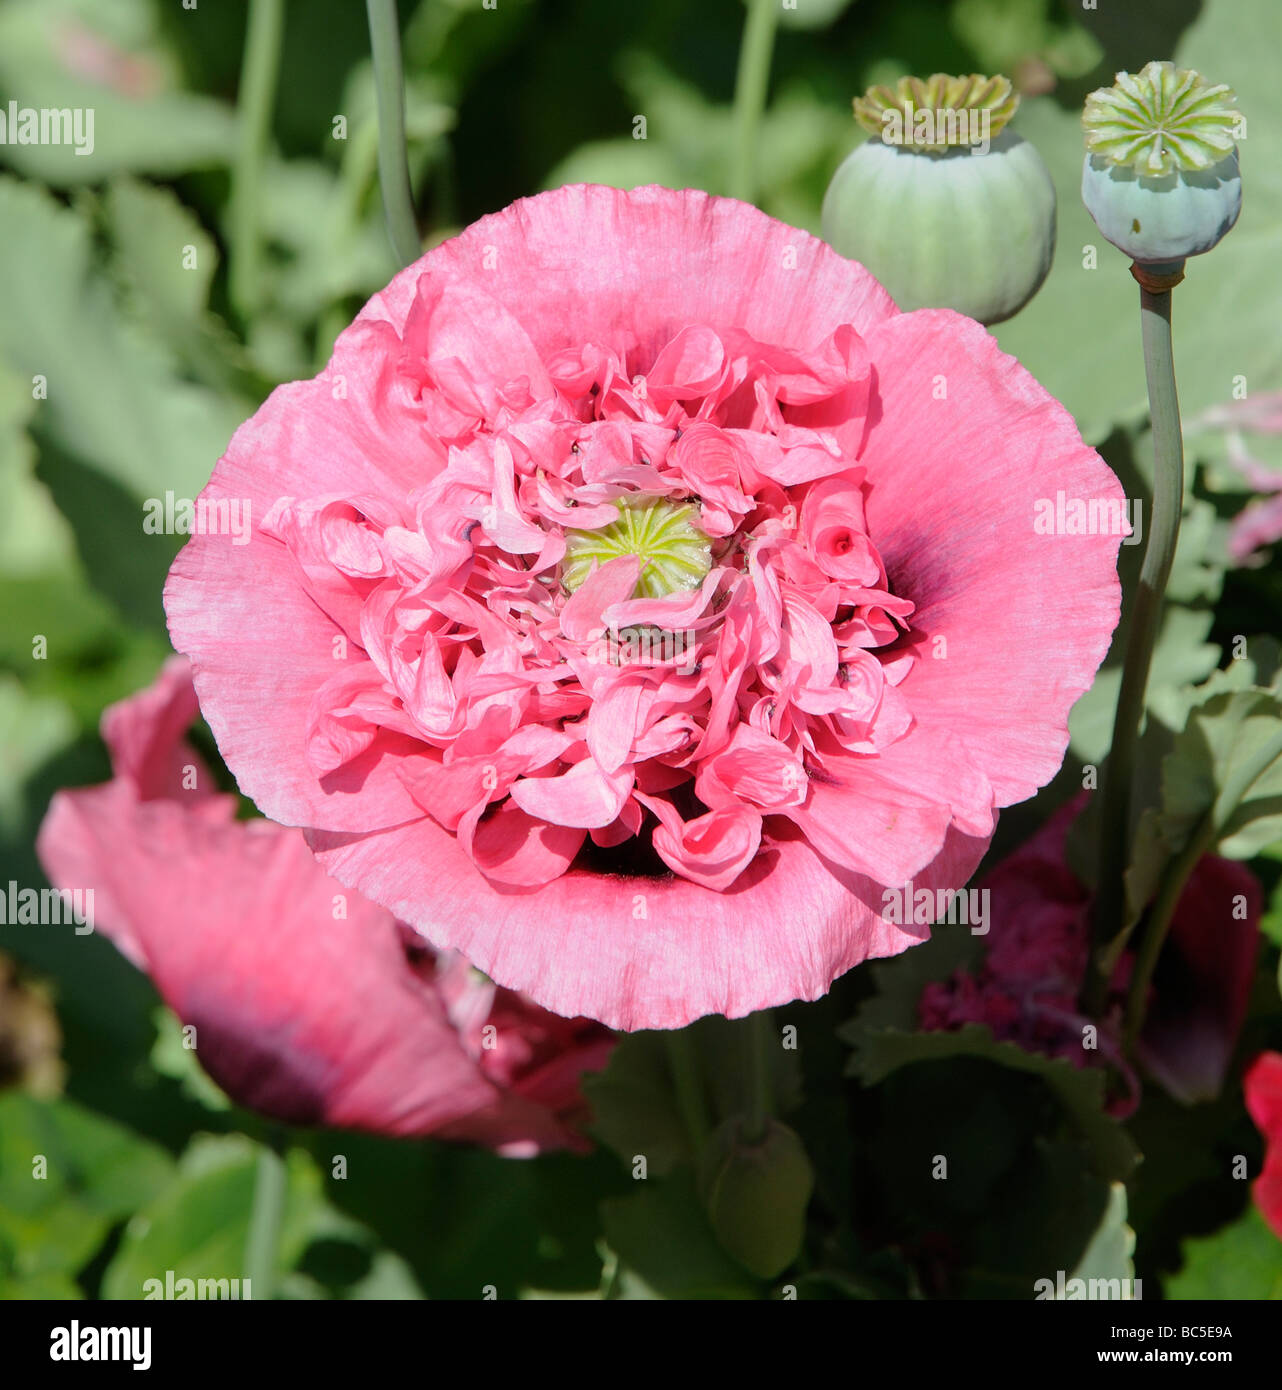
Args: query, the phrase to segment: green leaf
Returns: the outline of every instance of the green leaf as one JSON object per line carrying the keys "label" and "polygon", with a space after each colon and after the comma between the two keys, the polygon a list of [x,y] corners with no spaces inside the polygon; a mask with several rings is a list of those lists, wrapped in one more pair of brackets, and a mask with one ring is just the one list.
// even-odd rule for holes
{"label": "green leaf", "polygon": [[1214,852],[1230,858],[1249,859],[1282,836],[1282,696],[1276,688],[1238,687],[1242,678],[1232,666],[1209,681],[1190,710],[1187,723],[1161,764],[1160,803],[1144,809],[1137,823],[1130,864],[1126,872],[1126,927],[1136,923],[1171,867],[1197,834],[1204,854]]}
{"label": "green leaf", "polygon": [[[1172,55],[1180,67],[1193,66],[1213,82],[1226,82],[1235,89],[1249,128],[1241,153],[1246,193],[1239,223],[1211,253],[1190,259],[1185,282],[1174,292],[1175,348],[1182,411],[1191,416],[1232,397],[1235,375],[1249,374],[1252,394],[1282,387],[1282,336],[1277,333],[1273,298],[1260,289],[1271,282],[1282,251],[1282,85],[1277,82],[1273,55],[1282,48],[1282,9],[1272,0],[1209,0]],[[1058,195],[1058,252],[1049,278],[1027,308],[995,332],[1002,347],[1016,356],[1074,415],[1088,442],[1099,443],[1115,425],[1139,420],[1147,408],[1139,329],[1138,292],[1125,257],[1104,240],[1081,202],[1080,187],[1084,148],[1077,105],[1065,109],[1049,96],[1024,101],[1016,118],[1016,129],[1039,149],[1050,169]],[[1085,247],[1096,247],[1097,268],[1084,269]]]}
{"label": "green leaf", "polygon": [[1277,689],[1256,688],[1217,695],[1191,712],[1188,725],[1163,769],[1165,819],[1168,830],[1186,830],[1208,810],[1214,815],[1216,851],[1230,858],[1248,859],[1282,835],[1282,697]]}
{"label": "green leaf", "polygon": [[[550,171],[543,186],[550,188],[572,181],[593,181],[627,189],[653,181],[673,188],[698,187],[713,193],[727,193],[726,153],[734,138],[731,106],[710,102],[701,90],[677,76],[647,51],[626,52],[618,62],[619,77],[637,112],[644,112],[647,123],[644,140],[629,133],[619,139],[595,142],[579,148]],[[848,106],[819,100],[808,86],[783,86],[776,92],[762,120],[756,157],[761,207],[772,215],[798,226],[817,231],[824,183],[834,167],[859,138]]]}
{"label": "green leaf", "polygon": [[199,1064],[194,1047],[188,1047],[185,1026],[168,1007],[159,1007],[152,1013],[157,1031],[149,1060],[157,1073],[177,1081],[184,1095],[214,1113],[228,1112],[232,1107],[232,1102]]}
{"label": "green leaf", "polygon": [[710,1227],[690,1173],[684,1169],[668,1179],[639,1181],[636,1194],[606,1201],[601,1205],[606,1241],[636,1281],[628,1290],[629,1297],[729,1299],[759,1297],[760,1287],[740,1265],[721,1249]]}
{"label": "green leaf", "polygon": [[58,186],[95,183],[120,170],[168,175],[226,164],[236,145],[235,113],[227,103],[182,89],[183,75],[176,60],[159,39],[159,9],[143,0],[11,0],[0,9],[0,87],[23,107],[91,110],[94,116],[92,150],[81,156],[73,144],[7,144],[0,147],[3,157],[26,176]]}
{"label": "green leaf", "polygon": [[1039,58],[1061,76],[1079,76],[1089,71],[1099,62],[1103,52],[1092,36],[1077,23],[1062,27],[1052,22],[1050,0],[957,0],[952,13],[952,29],[977,56],[979,69],[984,73],[1013,72],[1024,59]]}
{"label": "green leaf", "polygon": [[0,671],[0,834],[9,837],[16,834],[22,821],[24,806],[24,783],[44,762],[72,742],[76,733],[75,721],[64,703],[55,699],[29,696],[15,676]]}
{"label": "green leaf", "polygon": [[[150,1279],[164,1280],[171,1269],[175,1279],[243,1279],[245,1251],[257,1168],[257,1146],[243,1135],[233,1134],[219,1137],[198,1136],[183,1155],[175,1178],[152,1200],[138,1210],[125,1228],[119,1249],[105,1272],[101,1296],[112,1299],[143,1299]],[[292,1270],[323,1213],[322,1182],[311,1157],[295,1148],[287,1157],[288,1187],[277,1252],[279,1277]]]}
{"label": "green leaf", "polygon": [[1111,1280],[1131,1280],[1134,1276],[1133,1256],[1136,1242],[1135,1233],[1127,1223],[1127,1197],[1125,1185],[1115,1181],[1110,1187],[1108,1203],[1104,1216],[1077,1265],[1072,1272],[1071,1278]]}
{"label": "green leaf", "polygon": [[1184,1263],[1180,1272],[1166,1280],[1165,1295],[1174,1300],[1282,1300],[1282,1242],[1266,1224],[1253,1204],[1238,1219],[1211,1236],[1186,1241],[1183,1247]]}
{"label": "green leaf", "polygon": [[52,571],[67,573],[75,568],[74,540],[70,528],[53,503],[46,488],[34,476],[35,452],[25,430],[36,408],[29,383],[13,371],[0,365],[0,573],[4,578],[33,576]]}
{"label": "green leaf", "polygon": [[20,1280],[54,1278],[60,1283],[76,1273],[96,1251],[112,1225],[164,1188],[172,1172],[172,1162],[162,1149],[70,1100],[42,1101],[13,1090],[0,1096],[0,1272]]}
{"label": "green leaf", "polygon": [[0,1302],[11,1301],[69,1301],[81,1299],[84,1295],[75,1281],[63,1274],[47,1272],[24,1278],[13,1278],[0,1273]]}
{"label": "green leaf", "polygon": [[[1261,918],[1260,927],[1262,934],[1276,946],[1282,947],[1282,876],[1279,876]],[[1282,842],[1270,846],[1262,852],[1265,858],[1276,863],[1282,862]]]}
{"label": "green leaf", "polygon": [[[747,1022],[709,1014],[678,1034],[646,1030],[621,1037],[604,1070],[584,1080],[584,1092],[593,1109],[593,1132],[629,1164],[634,1156],[644,1155],[650,1175],[661,1176],[695,1159],[674,1087],[670,1046],[677,1035],[690,1051],[695,1078],[712,1127],[746,1109],[743,1060]],[[798,1054],[781,1047],[771,1049],[771,1088],[776,1113],[786,1114],[798,1103],[800,1080]]]}
{"label": "green leaf", "polygon": [[154,187],[133,178],[123,177],[114,180],[107,191],[106,208],[116,251],[116,267],[137,294],[146,296],[149,308],[159,318],[189,328],[197,323],[205,310],[218,258],[216,244],[197,219],[169,190]]}
{"label": "green leaf", "polygon": [[[34,423],[72,457],[108,475],[137,499],[163,495],[170,488],[180,497],[196,497],[236,426],[252,411],[252,404],[184,381],[169,352],[121,312],[112,283],[92,264],[92,227],[85,215],[61,206],[44,191],[4,178],[0,180],[0,235],[7,252],[0,262],[0,359],[28,382],[39,375],[47,385],[47,399],[39,401]],[[145,545],[140,510],[135,545]]]}
{"label": "green leaf", "polygon": [[1013,1042],[996,1040],[987,1026],[971,1023],[955,1031],[910,1032],[867,1025],[863,1010],[840,1033],[855,1049],[846,1071],[872,1087],[893,1072],[910,1064],[966,1057],[992,1062],[1011,1070],[1035,1075],[1051,1089],[1088,1149],[1094,1170],[1104,1179],[1126,1179],[1138,1161],[1134,1148],[1124,1129],[1105,1113],[1106,1075],[1102,1068],[1073,1066],[1068,1060],[1026,1051]]}
{"label": "green leaf", "polygon": [[612,1051],[606,1068],[583,1079],[583,1091],[593,1111],[592,1133],[627,1161],[637,1155],[645,1155],[648,1173],[662,1177],[680,1163],[691,1161],[692,1151],[675,1096],[664,1033],[640,1032],[623,1036]]}

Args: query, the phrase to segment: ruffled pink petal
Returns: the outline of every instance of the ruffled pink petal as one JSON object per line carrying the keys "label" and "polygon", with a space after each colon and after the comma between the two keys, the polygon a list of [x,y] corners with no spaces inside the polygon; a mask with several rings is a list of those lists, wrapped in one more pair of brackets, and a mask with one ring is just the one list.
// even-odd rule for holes
{"label": "ruffled pink petal", "polygon": [[646,804],[659,815],[660,822],[653,834],[653,847],[662,860],[692,882],[716,891],[723,891],[736,881],[756,855],[760,846],[762,819],[759,814],[738,805],[710,812],[685,822],[664,802],[647,798]]}
{"label": "ruffled pink petal", "polygon": [[580,642],[593,642],[599,640],[607,630],[603,615],[605,610],[629,597],[633,592],[640,574],[641,563],[638,557],[629,555],[612,559],[597,567],[568,600],[561,612],[560,619],[561,630],[568,639]]}
{"label": "ruffled pink petal", "polygon": [[[543,886],[564,874],[583,844],[585,836],[582,828],[537,818],[521,806],[515,795],[512,803],[501,806],[489,820],[464,828],[464,841],[479,869],[497,883],[525,888]],[[601,823],[609,824],[617,817],[617,813]]]}
{"label": "ruffled pink petal", "polygon": [[600,828],[611,824],[620,814],[634,781],[632,771],[605,772],[593,758],[589,757],[576,764],[567,772],[556,776],[524,778],[512,784],[511,799],[530,815],[557,826]]}

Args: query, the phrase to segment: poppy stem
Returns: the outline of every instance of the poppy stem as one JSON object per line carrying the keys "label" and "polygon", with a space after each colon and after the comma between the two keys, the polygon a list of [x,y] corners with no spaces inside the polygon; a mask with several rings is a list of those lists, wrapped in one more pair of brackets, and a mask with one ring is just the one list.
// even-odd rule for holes
{"label": "poppy stem", "polygon": [[1131,619],[1110,751],[1102,776],[1094,924],[1095,957],[1082,994],[1085,1012],[1097,1015],[1106,1000],[1109,979],[1108,965],[1120,952],[1125,921],[1125,874],[1131,858],[1133,785],[1137,746],[1151,661],[1161,621],[1162,605],[1178,540],[1183,504],[1183,448],[1171,337],[1171,291],[1182,271],[1182,262],[1170,267],[1131,267],[1141,289],[1141,326],[1155,459],[1152,517],[1138,585],[1131,602]]}
{"label": "poppy stem", "polygon": [[669,1064],[678,1107],[692,1148],[697,1158],[702,1149],[710,1131],[705,1091],[693,1040],[687,1028],[666,1033],[665,1038]]}
{"label": "poppy stem", "polygon": [[287,1172],[284,1160],[269,1142],[261,1142],[259,1149],[245,1258],[246,1277],[257,1300],[274,1297],[278,1246],[287,1190]]}
{"label": "poppy stem", "polygon": [[283,0],[251,0],[238,95],[238,139],[232,175],[229,215],[230,262],[228,291],[232,304],[243,323],[248,320],[256,305],[260,277],[259,213],[265,158],[277,88],[283,19]]}
{"label": "poppy stem", "polygon": [[772,1011],[767,1009],[751,1014],[745,1021],[744,1029],[746,1058],[747,1096],[746,1118],[742,1132],[744,1141],[751,1144],[764,1140],[773,1108],[772,1062],[771,1049],[776,1042]]}
{"label": "poppy stem", "polygon": [[1142,1030],[1148,1002],[1149,993],[1158,958],[1169,931],[1180,897],[1198,861],[1214,841],[1214,825],[1212,813],[1208,812],[1199,824],[1174,865],[1169,866],[1146,923],[1129,982],[1125,1021],[1125,1052],[1131,1054]]}
{"label": "poppy stem", "polygon": [[733,107],[733,141],[729,187],[730,195],[746,202],[754,202],[757,190],[757,159],[760,125],[766,102],[776,29],[781,8],[781,0],[747,0],[749,11],[745,25],[738,63]]}
{"label": "poppy stem", "polygon": [[395,0],[366,0],[377,99],[379,180],[392,247],[402,266],[409,265],[423,253],[414,211],[409,175],[405,120],[404,86],[397,12]]}

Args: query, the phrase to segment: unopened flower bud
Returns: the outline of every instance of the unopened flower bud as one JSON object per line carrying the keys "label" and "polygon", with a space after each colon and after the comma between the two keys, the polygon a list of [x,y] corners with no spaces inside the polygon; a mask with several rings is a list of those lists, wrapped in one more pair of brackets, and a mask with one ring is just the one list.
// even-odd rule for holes
{"label": "unopened flower bud", "polygon": [[701,1161],[701,1186],[713,1230],[723,1248],[749,1270],[763,1278],[774,1278],[796,1259],[802,1245],[806,1212],[813,1187],[813,1171],[799,1136],[787,1126],[771,1119],[759,1141],[745,1138],[742,1120],[736,1116],[721,1126],[711,1138]]}

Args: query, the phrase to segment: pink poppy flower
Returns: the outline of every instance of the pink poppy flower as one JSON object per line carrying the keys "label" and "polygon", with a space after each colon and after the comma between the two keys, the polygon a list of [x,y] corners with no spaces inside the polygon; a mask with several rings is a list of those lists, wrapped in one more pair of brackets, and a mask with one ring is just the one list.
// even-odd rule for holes
{"label": "pink poppy flower", "polygon": [[105,785],[55,794],[39,834],[38,851],[52,883],[63,888],[94,888],[95,924],[148,975],[183,1022],[195,1026],[196,1054],[209,1074],[239,1103],[286,1121],[473,1142],[516,1156],[585,1144],[576,1125],[586,1116],[578,1087],[581,1072],[603,1066],[613,1039],[596,1023],[557,1017],[477,976],[460,956],[436,954],[385,911],[328,878],[298,832],[263,820],[237,821],[235,798],[215,792],[210,774],[183,735],[198,712],[187,663],[174,657],[153,686],[107,710],[102,721],[116,776]]}
{"label": "pink poppy flower", "polygon": [[[1078,1003],[1090,950],[1090,894],[1066,865],[1065,844],[1068,831],[1087,798],[1080,796],[1056,813],[1032,838],[985,875],[976,888],[989,894],[983,959],[977,971],[959,970],[946,980],[927,985],[919,1001],[918,1018],[923,1030],[953,1030],[972,1022],[987,1025],[996,1038],[1079,1065],[1108,1065],[1117,1069],[1128,1089],[1115,1107],[1121,1115],[1134,1110],[1140,1086],[1122,1052],[1121,1013],[1133,958],[1126,954],[1118,964],[1110,1005],[1099,1020],[1082,1015]],[[1214,1099],[1223,1085],[1248,1006],[1258,946],[1262,895],[1257,879],[1239,862],[1208,855],[1199,861],[1182,893],[1157,970],[1137,1055],[1147,1072],[1177,1099],[1187,1104]],[[1097,1026],[1096,1048],[1083,1047],[1084,1026]]]}
{"label": "pink poppy flower", "polygon": [[1245,1074],[1243,1082],[1247,1109],[1266,1142],[1264,1165],[1253,1186],[1253,1196],[1260,1211],[1274,1232],[1282,1239],[1282,1053],[1266,1052],[1259,1055]]}
{"label": "pink poppy flower", "polygon": [[680,1026],[709,1011],[732,1016],[823,991],[858,961],[901,951],[927,934],[883,919],[881,885],[961,886],[981,859],[999,808],[1029,796],[1060,766],[1069,707],[1091,682],[1118,616],[1117,534],[1046,535],[1035,518],[1058,495],[1120,508],[1121,487],[1066,414],[978,324],[946,310],[901,314],[867,270],[747,205],[697,192],[572,186],[516,203],[425,255],[367,304],[316,379],[281,387],[236,434],[202,497],[212,514],[238,501],[254,518],[248,544],[195,535],[173,566],[165,598],[174,644],[193,659],[201,707],[240,786],[272,819],[300,827],[326,867],[422,933],[549,1008],[626,1028]]}

